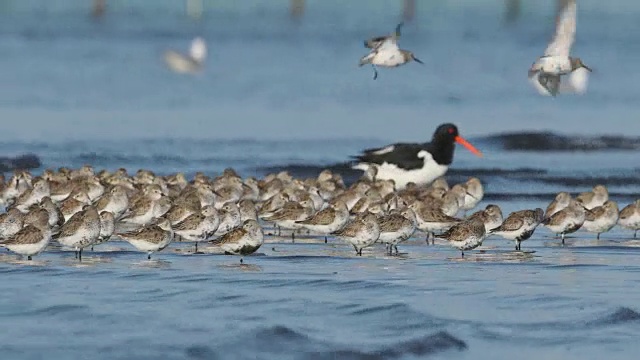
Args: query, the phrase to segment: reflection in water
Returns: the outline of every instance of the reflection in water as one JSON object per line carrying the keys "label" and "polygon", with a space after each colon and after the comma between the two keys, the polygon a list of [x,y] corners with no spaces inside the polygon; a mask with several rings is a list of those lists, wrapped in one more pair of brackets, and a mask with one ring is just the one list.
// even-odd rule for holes
{"label": "reflection in water", "polygon": [[295,20],[299,20],[304,15],[305,1],[306,0],[291,0],[291,5],[290,12],[291,18]]}
{"label": "reflection in water", "polygon": [[148,260],[137,262],[132,263],[131,266],[135,268],[139,268],[160,269],[168,269],[172,266],[170,261],[155,259],[150,259],[152,260]]}
{"label": "reflection in water", "polygon": [[521,1],[519,0],[505,0],[505,21],[508,23],[514,23],[519,19],[521,11]]}
{"label": "reflection in water", "polygon": [[240,263],[240,262],[239,258],[237,263],[229,264],[221,264],[217,266],[224,269],[236,270],[254,272],[261,272],[263,271],[262,267],[259,266],[254,264]]}

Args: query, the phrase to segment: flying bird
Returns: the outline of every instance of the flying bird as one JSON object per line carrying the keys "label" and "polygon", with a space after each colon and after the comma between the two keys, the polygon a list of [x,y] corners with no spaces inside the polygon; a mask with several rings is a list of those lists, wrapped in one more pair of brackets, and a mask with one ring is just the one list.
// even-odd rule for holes
{"label": "flying bird", "polygon": [[[560,13],[557,23],[555,35],[542,56],[535,61],[529,70],[528,75],[529,79],[541,94],[555,96],[560,92],[567,93],[585,93],[589,74],[592,70],[585,65],[579,57],[570,57],[570,51],[575,39],[576,25],[576,0],[569,0]],[[562,80],[568,81],[567,85],[561,86]]]}

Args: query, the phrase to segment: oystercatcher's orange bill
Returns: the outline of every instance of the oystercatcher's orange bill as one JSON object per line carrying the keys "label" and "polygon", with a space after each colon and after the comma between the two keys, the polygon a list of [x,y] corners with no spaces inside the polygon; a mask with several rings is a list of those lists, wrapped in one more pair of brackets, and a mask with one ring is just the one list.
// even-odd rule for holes
{"label": "oystercatcher's orange bill", "polygon": [[460,136],[456,136],[455,139],[456,142],[462,145],[468,150],[477,156],[482,157],[483,155],[480,151],[467,141],[467,140]]}

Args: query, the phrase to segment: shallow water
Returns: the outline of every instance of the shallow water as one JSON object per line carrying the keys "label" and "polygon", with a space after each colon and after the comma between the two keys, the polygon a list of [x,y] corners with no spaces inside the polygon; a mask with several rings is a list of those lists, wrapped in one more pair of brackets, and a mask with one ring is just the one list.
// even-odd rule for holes
{"label": "shallow water", "polygon": [[[401,43],[418,54],[427,66],[411,65],[382,73],[374,83],[369,69],[357,69],[362,38],[391,31],[400,13],[396,2],[376,2],[369,7],[312,1],[302,21],[287,18],[287,2],[222,2],[199,22],[184,18],[181,2],[110,2],[107,16],[96,23],[87,17],[88,7],[69,1],[48,2],[44,9],[38,1],[3,2],[0,6],[0,116],[3,128],[0,155],[38,154],[43,168],[92,164],[98,169],[149,168],[162,175],[175,172],[216,174],[232,166],[244,176],[260,176],[286,167],[298,176],[315,176],[323,167],[340,165],[362,149],[398,141],[425,141],[441,122],[453,122],[486,154],[482,160],[459,148],[448,178],[453,182],[479,175],[488,193],[480,208],[493,201],[506,212],[547,205],[557,191],[584,192],[599,182],[605,184],[621,207],[640,196],[639,148],[624,150],[604,147],[596,151],[510,151],[492,136],[506,131],[545,130],[566,134],[640,136],[638,74],[631,59],[638,57],[638,3],[620,0],[607,3],[581,0],[576,51],[595,71],[585,97],[538,98],[526,82],[526,69],[545,47],[553,17],[553,3],[536,6],[526,3],[519,21],[506,23],[502,1],[430,4],[420,10],[415,21],[406,25]],[[191,255],[185,244],[174,244],[148,261],[124,242],[102,244],[79,265],[70,253],[51,250],[29,262],[1,252],[0,351],[6,358],[99,359],[181,358],[366,359],[388,358],[535,359],[543,358],[632,359],[640,348],[639,242],[617,227],[597,242],[594,235],[579,231],[564,248],[542,227],[523,246],[524,253],[514,253],[512,243],[493,238],[461,260],[458,252],[442,243],[427,247],[421,237],[400,245],[401,256],[388,258],[379,247],[365,250],[363,258],[355,257],[350,246],[331,239],[327,245],[317,239],[268,238],[268,243],[241,265],[238,258],[213,254]],[[185,49],[192,36],[200,34],[211,40],[207,70],[198,77],[181,77],[166,71],[159,60],[162,50],[169,47]],[[349,180],[358,175],[338,166]]]}

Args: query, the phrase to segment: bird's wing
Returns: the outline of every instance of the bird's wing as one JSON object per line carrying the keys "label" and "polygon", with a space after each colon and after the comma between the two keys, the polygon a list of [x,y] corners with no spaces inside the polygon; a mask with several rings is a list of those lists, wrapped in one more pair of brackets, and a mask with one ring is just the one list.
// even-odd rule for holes
{"label": "bird's wing", "polygon": [[71,216],[68,221],[65,222],[60,231],[57,235],[57,237],[65,237],[73,235],[78,229],[84,225],[84,216],[86,212],[83,210],[78,212]]}
{"label": "bird's wing", "polygon": [[199,225],[204,219],[205,218],[203,215],[199,214],[193,214],[191,215],[190,215],[180,222],[174,225],[173,227],[175,231],[189,230],[196,229]]}
{"label": "bird's wing", "polygon": [[383,44],[387,39],[394,38],[397,40],[400,37],[401,33],[401,29],[403,25],[403,23],[401,23],[397,25],[395,30],[392,34],[384,36],[380,36],[374,37],[369,39],[364,42],[366,48],[374,49],[377,48]]}
{"label": "bird's wing", "polygon": [[234,243],[238,242],[241,238],[247,234],[247,231],[242,227],[238,227],[228,232],[216,239],[210,241],[213,245],[218,245],[230,243]]}
{"label": "bird's wing", "polygon": [[490,230],[493,232],[498,231],[514,231],[520,229],[524,224],[523,218],[519,216],[510,216],[498,227],[494,229]]}
{"label": "bird's wing", "polygon": [[38,243],[41,239],[43,235],[41,230],[31,225],[27,225],[27,226],[23,228],[16,234],[12,237],[2,242],[3,245],[33,244]]}
{"label": "bird's wing", "polygon": [[576,0],[569,0],[559,15],[557,22],[555,35],[545,51],[545,56],[569,56],[570,50],[575,38],[576,24]]}
{"label": "bird's wing", "polygon": [[424,144],[399,143],[383,147],[364,150],[362,154],[354,157],[356,159],[361,162],[368,163],[381,164],[385,163],[394,164],[402,168],[408,169],[419,168],[423,166],[424,160],[418,157],[419,152],[424,149]]}

